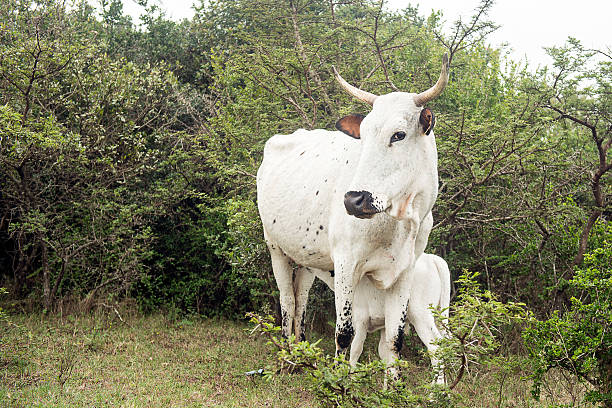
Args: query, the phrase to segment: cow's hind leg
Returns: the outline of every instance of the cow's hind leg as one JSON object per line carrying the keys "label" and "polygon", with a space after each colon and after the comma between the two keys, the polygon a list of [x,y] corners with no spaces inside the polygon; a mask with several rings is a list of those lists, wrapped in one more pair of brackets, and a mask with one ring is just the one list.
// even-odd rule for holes
{"label": "cow's hind leg", "polygon": [[309,293],[309,291],[313,284],[315,278],[315,274],[309,268],[301,267],[297,270],[294,282],[295,307],[294,331],[297,341],[305,341],[305,316]]}
{"label": "cow's hind leg", "polygon": [[271,258],[273,273],[276,281],[280,296],[281,321],[282,329],[282,335],[287,338],[291,335],[295,317],[295,298],[293,282],[293,269],[291,265],[291,259],[285,255],[278,245],[269,241],[266,237],[266,242],[268,246]]}

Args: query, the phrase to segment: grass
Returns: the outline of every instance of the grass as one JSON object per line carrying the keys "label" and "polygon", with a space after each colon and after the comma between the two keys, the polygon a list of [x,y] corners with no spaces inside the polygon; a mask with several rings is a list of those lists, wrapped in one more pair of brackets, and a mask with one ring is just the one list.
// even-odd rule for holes
{"label": "grass", "polygon": [[126,318],[125,324],[110,316],[99,315],[67,318],[43,318],[39,316],[11,316],[14,325],[2,330],[0,345],[0,406],[5,407],[260,407],[317,407],[317,403],[306,389],[303,376],[277,376],[270,383],[256,376],[246,376],[245,372],[263,367],[270,362],[271,352],[263,340],[250,337],[245,333],[246,324],[216,320],[186,320],[172,322],[162,316]]}
{"label": "grass", "polygon": [[[319,403],[309,388],[306,374],[276,375],[269,382],[258,376],[246,376],[245,372],[265,367],[273,361],[275,355],[263,338],[249,336],[247,323],[213,319],[171,320],[161,315],[145,317],[125,312],[121,318],[117,312],[67,316],[18,315],[10,317],[11,325],[0,320],[0,407],[320,407]],[[527,373],[523,365],[517,363],[515,367],[507,369],[493,368],[466,377],[457,388],[458,405],[468,407],[530,407],[587,406],[581,403],[584,387],[553,373],[543,390],[543,399],[539,403],[530,397],[530,383],[524,379]],[[407,348],[411,364],[407,376],[414,385],[427,383],[430,367],[424,358],[418,358],[419,342],[409,337]],[[377,335],[370,335],[362,359],[376,359]],[[324,348],[331,353],[333,346],[331,336],[325,336]]]}

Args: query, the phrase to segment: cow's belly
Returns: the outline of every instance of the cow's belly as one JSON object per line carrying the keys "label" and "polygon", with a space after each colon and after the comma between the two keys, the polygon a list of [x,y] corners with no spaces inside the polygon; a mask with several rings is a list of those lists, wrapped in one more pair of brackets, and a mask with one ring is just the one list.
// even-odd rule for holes
{"label": "cow's belly", "polygon": [[343,190],[339,185],[346,184],[351,175],[350,169],[356,164],[358,157],[358,142],[338,132],[318,131],[301,131],[288,135],[276,135],[266,145],[263,162],[258,172],[258,206],[267,240],[282,249],[285,254],[299,264],[325,270],[333,269],[329,236],[330,216],[333,207],[343,206]]}
{"label": "cow's belly", "polygon": [[[260,203],[260,213],[268,243],[277,246],[289,257],[298,264],[325,270],[333,270],[333,263],[331,257],[328,230],[328,215],[323,202],[303,202],[303,206],[295,207],[306,197],[293,195],[282,200],[271,200]],[[290,212],[287,208],[293,208]]]}

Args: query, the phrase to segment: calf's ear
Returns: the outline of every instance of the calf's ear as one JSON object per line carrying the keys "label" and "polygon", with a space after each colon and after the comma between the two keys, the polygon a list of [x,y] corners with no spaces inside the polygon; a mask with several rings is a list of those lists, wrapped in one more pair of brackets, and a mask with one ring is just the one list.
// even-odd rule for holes
{"label": "calf's ear", "polygon": [[425,135],[429,135],[435,124],[435,116],[432,111],[428,108],[423,108],[420,114],[420,116],[419,120]]}
{"label": "calf's ear", "polygon": [[360,139],[360,125],[365,116],[357,114],[352,114],[342,118],[337,121],[335,125],[337,129],[350,136],[356,139]]}

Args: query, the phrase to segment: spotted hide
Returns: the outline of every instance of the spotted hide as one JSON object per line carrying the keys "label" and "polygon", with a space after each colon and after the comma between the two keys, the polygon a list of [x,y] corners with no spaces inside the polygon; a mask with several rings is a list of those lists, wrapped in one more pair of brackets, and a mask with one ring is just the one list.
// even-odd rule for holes
{"label": "spotted hide", "polygon": [[299,339],[303,336],[302,323],[310,282],[294,282],[293,263],[305,267],[334,272],[336,319],[336,351],[341,354],[349,347],[355,332],[353,321],[353,303],[357,284],[365,275],[379,289],[385,291],[388,302],[396,304],[386,318],[386,341],[390,347],[401,338],[409,296],[406,290],[416,259],[423,253],[432,225],[431,211],[438,192],[437,153],[433,129],[435,121],[433,112],[424,105],[440,94],[448,80],[448,59],[445,54],[439,79],[433,87],[419,94],[396,92],[379,96],[361,90],[350,85],[336,73],[336,77],[344,89],[359,99],[373,105],[367,116],[353,115],[340,119],[336,125],[338,131],[301,129],[290,135],[274,135],[265,145],[263,161],[257,173],[258,206],[278,288],[283,319],[283,334],[288,337],[293,331]]}

